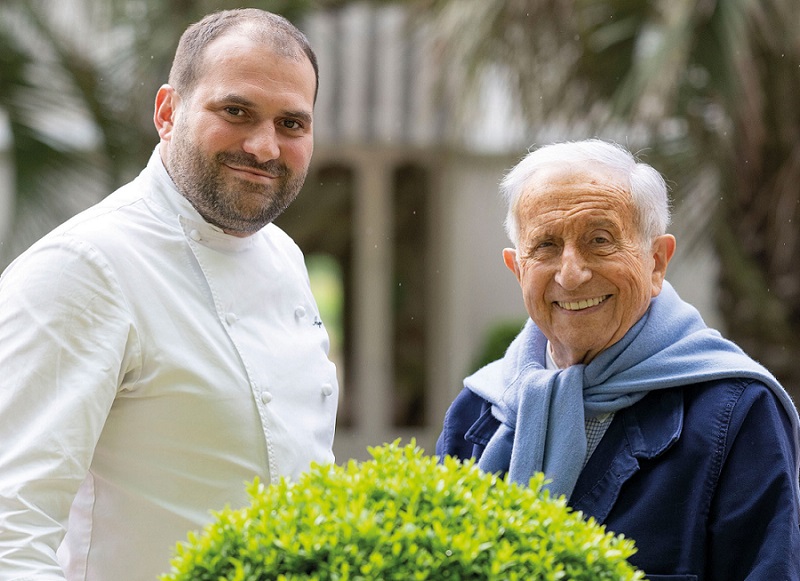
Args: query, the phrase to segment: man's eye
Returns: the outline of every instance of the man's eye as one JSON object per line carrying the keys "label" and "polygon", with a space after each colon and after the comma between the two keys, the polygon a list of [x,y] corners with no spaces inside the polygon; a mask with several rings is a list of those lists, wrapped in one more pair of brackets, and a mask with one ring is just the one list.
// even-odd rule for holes
{"label": "man's eye", "polygon": [[302,124],[296,120],[292,119],[286,119],[281,122],[283,126],[287,128],[288,129],[298,129],[302,128]]}
{"label": "man's eye", "polygon": [[598,246],[603,245],[607,245],[613,243],[614,238],[609,232],[603,231],[596,231],[591,234],[589,239],[592,244]]}
{"label": "man's eye", "polygon": [[225,107],[225,111],[231,116],[240,117],[244,115],[244,111],[241,108],[233,106],[227,106],[229,107]]}
{"label": "man's eye", "polygon": [[527,247],[522,258],[529,260],[544,259],[553,255],[553,253],[557,251],[557,247],[555,243],[551,241],[540,241],[534,243]]}

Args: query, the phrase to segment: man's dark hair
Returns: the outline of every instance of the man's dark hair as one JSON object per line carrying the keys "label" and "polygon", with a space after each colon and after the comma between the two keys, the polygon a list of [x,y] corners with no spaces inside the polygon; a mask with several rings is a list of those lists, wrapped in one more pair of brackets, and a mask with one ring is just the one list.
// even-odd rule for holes
{"label": "man's dark hair", "polygon": [[242,9],[220,11],[208,15],[196,23],[190,25],[181,37],[175,54],[169,76],[169,83],[178,93],[187,95],[192,92],[200,75],[206,47],[216,39],[233,30],[244,34],[256,41],[264,43],[283,56],[300,59],[303,53],[312,64],[316,81],[314,102],[317,96],[319,81],[319,75],[317,58],[305,35],[288,20],[282,16],[258,9],[246,8]]}

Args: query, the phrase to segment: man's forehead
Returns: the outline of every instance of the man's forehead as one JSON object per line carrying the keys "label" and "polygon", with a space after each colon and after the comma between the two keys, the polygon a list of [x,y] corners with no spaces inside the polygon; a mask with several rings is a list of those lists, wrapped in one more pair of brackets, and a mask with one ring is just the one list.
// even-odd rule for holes
{"label": "man's forehead", "polygon": [[633,207],[632,197],[626,189],[616,184],[610,183],[584,184],[577,183],[573,184],[562,183],[552,186],[525,188],[516,205],[518,213],[523,213],[547,215],[554,214],[558,217],[591,214],[595,212],[615,212],[628,213]]}
{"label": "man's forehead", "polygon": [[577,164],[557,163],[538,169],[526,180],[517,202],[517,208],[522,209],[526,207],[537,206],[539,211],[547,209],[555,210],[559,209],[568,210],[574,205],[587,205],[595,204],[599,207],[606,207],[616,205],[621,207],[628,206],[631,202],[628,177],[622,172],[612,170],[598,164]]}
{"label": "man's forehead", "polygon": [[568,209],[562,209],[538,213],[532,213],[522,216],[521,229],[533,235],[553,235],[560,234],[567,230],[572,232],[579,231],[587,231],[601,229],[617,232],[623,229],[630,220],[626,219],[624,211],[620,212],[613,208],[605,210],[591,206],[576,206]]}
{"label": "man's forehead", "polygon": [[556,231],[566,227],[593,228],[624,228],[625,224],[636,219],[632,199],[626,184],[622,182],[618,173],[568,170],[548,168],[527,183],[517,203],[517,214],[521,229],[530,232]]}

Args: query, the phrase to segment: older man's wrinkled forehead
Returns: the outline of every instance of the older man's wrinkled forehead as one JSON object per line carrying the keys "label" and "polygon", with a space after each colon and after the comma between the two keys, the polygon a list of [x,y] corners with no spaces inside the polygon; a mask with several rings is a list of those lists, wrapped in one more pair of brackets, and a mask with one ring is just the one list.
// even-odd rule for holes
{"label": "older man's wrinkled forehead", "polygon": [[566,162],[548,165],[533,172],[525,184],[516,204],[515,213],[518,223],[519,234],[551,224],[560,223],[564,220],[579,216],[591,221],[594,214],[601,214],[607,219],[614,215],[620,227],[636,229],[640,228],[640,217],[631,195],[627,176],[624,172],[612,170],[602,164],[586,163],[575,164]]}
{"label": "older man's wrinkled forehead", "polygon": [[573,198],[590,193],[599,196],[612,196],[616,201],[631,200],[630,183],[628,175],[622,171],[612,169],[605,165],[594,162],[556,162],[536,169],[527,179],[518,200],[518,204],[546,193],[550,196],[560,196],[564,203],[568,204]]}

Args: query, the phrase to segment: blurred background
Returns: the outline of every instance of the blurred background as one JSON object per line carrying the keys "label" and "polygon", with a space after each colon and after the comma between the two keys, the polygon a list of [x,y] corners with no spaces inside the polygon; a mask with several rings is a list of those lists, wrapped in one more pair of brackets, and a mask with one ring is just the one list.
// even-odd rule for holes
{"label": "blurred background", "polygon": [[[315,155],[306,185],[296,203],[277,221],[304,250],[343,386],[335,449],[339,461],[367,456],[366,446],[411,437],[431,453],[446,409],[467,374],[500,355],[526,317],[517,283],[502,263],[504,209],[496,190],[501,177],[531,147],[559,140],[599,137],[621,142],[665,175],[671,189],[678,249],[667,276],[684,298],[697,305],[706,320],[771,369],[800,401],[800,14],[795,0],[415,0],[399,1],[251,0],[245,4],[284,14],[306,33],[320,58],[320,88],[315,114]],[[158,140],[151,119],[155,92],[165,80],[180,32],[207,12],[243,4],[223,0],[1,0],[0,5],[0,269],[55,225],[99,200],[141,171]]]}

